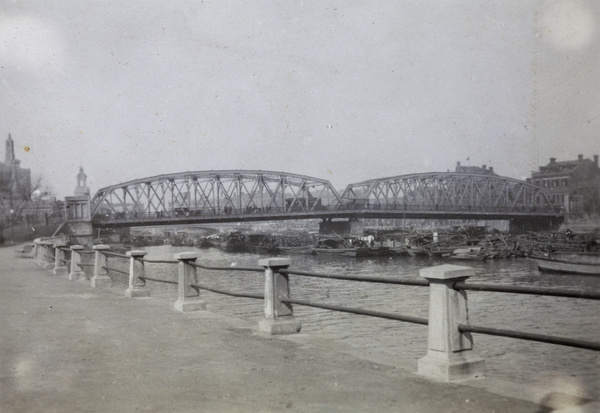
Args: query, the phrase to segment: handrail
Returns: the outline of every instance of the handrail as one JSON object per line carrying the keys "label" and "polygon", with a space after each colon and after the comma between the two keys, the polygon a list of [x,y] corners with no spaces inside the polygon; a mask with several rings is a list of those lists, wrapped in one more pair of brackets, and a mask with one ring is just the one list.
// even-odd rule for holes
{"label": "handrail", "polygon": [[590,341],[553,336],[549,335],[532,333],[478,326],[462,324],[458,324],[458,330],[462,332],[470,332],[498,336],[521,339],[531,341],[541,342],[585,349],[600,351],[600,343]]}
{"label": "handrail", "polygon": [[127,255],[113,252],[107,251],[102,251],[102,254],[109,256],[124,258],[129,259],[129,258]]}
{"label": "handrail", "polygon": [[173,284],[177,285],[178,283],[178,281],[167,280],[159,279],[143,276],[139,276],[138,278],[145,281],[147,280],[150,281],[160,282],[169,284]]}
{"label": "handrail", "polygon": [[575,298],[595,300],[600,300],[600,291],[593,291],[589,292],[583,291],[578,291],[560,290],[548,288],[536,288],[523,286],[503,285],[495,285],[472,283],[459,282],[454,285],[454,289],[461,291],[480,291],[521,294],[534,295]]}
{"label": "handrail", "polygon": [[111,271],[126,275],[129,275],[129,272],[124,271],[116,269],[111,267],[105,266],[101,266],[101,268],[107,270],[107,271]]}
{"label": "handrail", "polygon": [[198,290],[199,289],[208,291],[225,295],[236,297],[245,298],[260,299],[264,299],[264,295],[260,294],[243,293],[233,292],[225,290],[218,289],[201,284],[190,284],[190,288],[191,287]]}
{"label": "handrail", "polygon": [[428,320],[425,318],[410,316],[399,315],[395,314],[370,310],[352,308],[340,306],[321,304],[316,303],[303,300],[291,299],[283,299],[282,297],[281,302],[285,303],[294,304],[335,311],[369,316],[386,319],[408,322],[417,324],[428,325]]}
{"label": "handrail", "polygon": [[407,279],[396,279],[376,277],[369,277],[346,275],[327,274],[285,269],[280,269],[279,272],[283,274],[306,276],[310,277],[332,279],[354,281],[378,283],[384,284],[405,285],[424,287],[430,286],[428,280],[413,279],[415,280]]}
{"label": "handrail", "polygon": [[190,262],[189,264],[194,267],[209,270],[223,271],[224,270],[239,271],[262,272],[264,271],[264,268],[254,267],[214,267],[202,265],[194,262]]}
{"label": "handrail", "polygon": [[139,258],[139,260],[144,262],[151,263],[171,264],[176,264],[179,262],[175,260],[155,260],[143,258]]}

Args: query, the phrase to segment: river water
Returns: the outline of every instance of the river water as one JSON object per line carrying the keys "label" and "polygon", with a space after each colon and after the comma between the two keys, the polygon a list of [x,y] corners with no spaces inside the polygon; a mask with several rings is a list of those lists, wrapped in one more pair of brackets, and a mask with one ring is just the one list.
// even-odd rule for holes
{"label": "river water", "polygon": [[[542,387],[557,383],[574,393],[600,398],[600,352],[515,339],[474,334],[474,351],[486,360],[486,376],[515,383],[525,383]],[[469,324],[600,342],[600,302],[591,300],[468,291]],[[427,327],[403,322],[366,317],[299,306],[294,307],[295,316],[302,324],[302,333],[329,339],[334,346],[339,342],[357,349],[366,357],[413,371],[417,371],[417,360],[425,355],[427,347]],[[317,302],[428,318],[428,288],[393,285],[385,285],[321,279],[290,275],[291,298]],[[474,267],[475,275],[466,282],[545,287],[579,290],[600,290],[600,277],[540,273],[533,262],[524,258],[450,263]],[[448,263],[433,257],[358,258],[317,255],[292,255],[292,269],[323,273],[398,278],[417,278],[421,268]],[[264,290],[264,277],[261,273],[233,271],[207,271],[198,269],[199,282],[221,289],[262,294]],[[202,291],[209,311],[255,322],[262,314],[262,300],[235,298]],[[258,267],[258,260],[267,257],[254,254],[231,254],[213,248],[199,251],[199,263],[210,266]],[[146,276],[176,280],[176,266],[171,264],[146,263]],[[173,253],[195,250],[189,247],[145,247],[148,259],[173,259]],[[176,285],[149,282],[146,288],[150,288],[153,296],[171,296],[176,300]],[[126,288],[126,276],[112,274],[113,286]],[[127,270],[127,264],[123,259],[109,258],[109,266]]]}

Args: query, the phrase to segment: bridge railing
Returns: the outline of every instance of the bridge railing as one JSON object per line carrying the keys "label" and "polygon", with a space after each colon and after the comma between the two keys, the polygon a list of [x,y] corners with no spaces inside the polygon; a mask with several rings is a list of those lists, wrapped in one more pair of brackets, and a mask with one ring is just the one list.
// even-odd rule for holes
{"label": "bridge railing", "polygon": [[279,207],[257,208],[251,207],[239,209],[199,210],[186,211],[182,210],[164,210],[152,212],[125,211],[96,214],[91,218],[95,222],[109,221],[116,222],[141,222],[166,220],[171,221],[184,220],[246,217],[271,217],[295,215],[303,216],[310,215],[321,215],[329,213],[357,212],[372,213],[440,213],[483,214],[557,214],[561,211],[555,207],[529,206],[517,206],[513,207],[497,206],[440,205],[421,205],[399,204],[384,205],[378,204],[355,204],[349,203],[345,205],[328,206],[324,204],[314,208],[300,206],[292,207]]}
{"label": "bridge railing", "polygon": [[[268,334],[292,334],[300,331],[301,325],[294,313],[294,305],[303,306],[424,325],[428,325],[428,346],[426,355],[418,361],[418,372],[423,375],[448,381],[484,376],[485,361],[475,353],[472,333],[506,337],[600,351],[600,342],[473,325],[469,323],[467,291],[484,291],[498,293],[538,295],[590,300],[600,300],[600,291],[569,291],[547,288],[467,283],[468,278],[474,275],[474,268],[446,264],[421,269],[419,279],[395,279],[309,272],[289,269],[292,262],[290,258],[271,258],[258,260],[258,267],[216,267],[196,263],[199,256],[197,252],[186,252],[175,254],[173,260],[155,260],[145,258],[146,252],[141,250],[129,251],[125,254],[111,252],[108,245],[95,245],[92,251],[85,251],[79,246],[71,246],[71,273],[84,271],[80,259],[82,254],[94,253],[94,268],[90,283],[91,287],[104,287],[112,285],[108,272],[129,276],[129,286],[125,293],[126,297],[149,297],[151,292],[146,288],[146,282],[150,281],[177,285],[178,291],[174,308],[181,312],[202,311],[206,309],[206,303],[201,295],[201,291],[208,291],[229,296],[263,300],[263,315],[258,322],[258,331]],[[311,301],[291,297],[289,276],[332,279],[355,283],[380,284],[429,288],[429,317],[425,318]],[[205,271],[237,271],[264,274],[264,294],[224,290],[199,282],[198,269]],[[177,279],[151,277],[146,274],[144,263],[156,263],[177,265]],[[66,260],[58,251],[67,252],[62,243],[43,243],[41,248],[48,250],[40,255],[49,262],[50,252],[54,251],[54,268]],[[129,272],[108,265],[108,257],[129,260]],[[69,280],[82,279],[81,275],[76,277],[69,274]]]}

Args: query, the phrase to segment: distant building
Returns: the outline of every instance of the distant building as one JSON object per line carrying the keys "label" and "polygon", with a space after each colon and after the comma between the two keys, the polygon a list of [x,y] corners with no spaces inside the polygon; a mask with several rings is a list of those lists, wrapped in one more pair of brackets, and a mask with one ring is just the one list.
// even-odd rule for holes
{"label": "distant building", "polygon": [[461,165],[461,162],[457,162],[455,172],[460,173],[477,174],[492,175],[497,176],[492,167],[487,168],[487,165],[482,165],[481,167],[473,166],[465,166]]}
{"label": "distant building", "polygon": [[29,169],[20,168],[20,161],[15,158],[14,145],[14,141],[9,133],[6,143],[5,161],[0,163],[0,221],[6,222],[15,219],[25,203],[28,201],[31,194],[31,173]]}
{"label": "distant building", "polygon": [[552,203],[561,207],[566,213],[575,214],[595,215],[600,213],[600,172],[598,155],[594,155],[592,159],[584,159],[583,155],[579,155],[577,160],[557,162],[556,158],[550,158],[550,162],[545,166],[541,166],[538,171],[532,173],[531,182],[535,185],[542,187],[549,196]]}

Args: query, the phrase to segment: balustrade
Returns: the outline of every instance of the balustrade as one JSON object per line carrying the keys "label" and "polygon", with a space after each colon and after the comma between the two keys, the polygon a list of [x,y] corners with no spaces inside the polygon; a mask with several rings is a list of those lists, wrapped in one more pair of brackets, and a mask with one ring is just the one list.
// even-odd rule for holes
{"label": "balustrade", "polygon": [[[291,258],[272,258],[258,260],[259,267],[209,267],[197,263],[198,253],[186,252],[175,254],[173,260],[147,260],[145,251],[129,251],[126,255],[109,252],[110,247],[106,245],[97,245],[92,248],[95,255],[93,276],[91,282],[92,287],[112,286],[108,271],[129,275],[129,288],[124,292],[127,297],[148,297],[150,293],[145,286],[147,280],[178,285],[177,299],[173,307],[180,312],[204,311],[207,303],[201,298],[200,291],[205,290],[232,296],[263,300],[264,314],[258,321],[257,331],[268,334],[293,334],[300,331],[301,325],[294,315],[293,304],[418,324],[428,325],[428,344],[425,356],[418,360],[418,374],[445,381],[484,377],[485,361],[475,354],[472,333],[494,335],[600,351],[600,343],[580,340],[469,325],[467,290],[566,297],[582,299],[600,300],[600,291],[568,291],[543,288],[470,284],[465,281],[474,274],[473,268],[446,264],[420,270],[420,279],[397,279],[314,273],[290,270]],[[291,298],[289,275],[335,279],[351,282],[409,285],[429,288],[429,319],[306,301]],[[239,271],[264,273],[264,295],[241,292],[226,291],[198,283],[198,267],[204,271]],[[177,280],[146,277],[144,262],[177,264]],[[89,253],[80,246],[71,246],[71,272],[68,279],[85,278],[80,254]],[[129,259],[129,272],[120,271],[107,265],[107,255]],[[51,243],[36,241],[36,257],[47,258]],[[56,263],[65,258],[59,256],[60,244],[54,244]]]}

